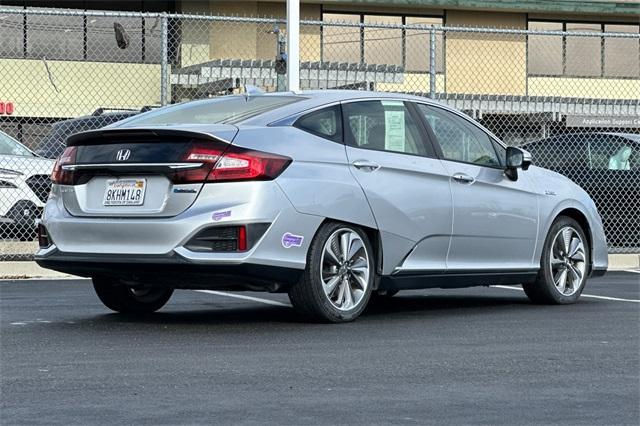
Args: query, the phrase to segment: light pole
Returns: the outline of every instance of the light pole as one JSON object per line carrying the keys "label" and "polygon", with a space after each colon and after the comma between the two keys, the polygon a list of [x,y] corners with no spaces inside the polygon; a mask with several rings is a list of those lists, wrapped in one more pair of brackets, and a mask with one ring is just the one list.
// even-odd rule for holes
{"label": "light pole", "polygon": [[287,0],[287,71],[287,87],[289,91],[299,91],[299,42],[300,20],[300,0]]}

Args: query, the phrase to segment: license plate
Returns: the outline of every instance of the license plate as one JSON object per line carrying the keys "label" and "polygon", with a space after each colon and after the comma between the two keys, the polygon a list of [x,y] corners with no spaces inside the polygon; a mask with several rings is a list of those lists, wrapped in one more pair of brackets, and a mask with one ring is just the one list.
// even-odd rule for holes
{"label": "license plate", "polygon": [[138,206],[143,205],[146,187],[146,179],[114,179],[107,181],[103,201],[103,206]]}

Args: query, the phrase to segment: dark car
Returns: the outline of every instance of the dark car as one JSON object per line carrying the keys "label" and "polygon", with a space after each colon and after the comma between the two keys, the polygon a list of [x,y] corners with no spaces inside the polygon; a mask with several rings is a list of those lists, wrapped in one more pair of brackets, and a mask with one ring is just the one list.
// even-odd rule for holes
{"label": "dark car", "polygon": [[90,115],[56,122],[52,127],[51,131],[41,141],[35,151],[39,155],[43,157],[55,159],[61,154],[66,146],[65,142],[68,137],[74,134],[84,131],[98,129],[143,112],[150,110],[150,107],[145,107],[140,110],[111,110],[100,108]]}
{"label": "dark car", "polygon": [[523,148],[531,153],[535,164],[558,172],[568,177],[587,191],[594,201],[602,217],[609,246],[620,249],[640,247],[640,134],[610,133],[600,132],[596,133],[577,133],[556,135],[552,137],[523,145]]}

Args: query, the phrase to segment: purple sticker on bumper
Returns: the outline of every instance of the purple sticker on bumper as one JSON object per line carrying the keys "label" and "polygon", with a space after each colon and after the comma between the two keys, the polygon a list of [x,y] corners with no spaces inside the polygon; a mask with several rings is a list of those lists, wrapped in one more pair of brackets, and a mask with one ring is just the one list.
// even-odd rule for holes
{"label": "purple sticker on bumper", "polygon": [[218,221],[224,218],[229,217],[231,216],[231,212],[232,211],[229,210],[225,211],[217,212],[213,213],[212,218],[214,221]]}
{"label": "purple sticker on bumper", "polygon": [[294,247],[292,246],[300,247],[302,244],[304,237],[302,236],[296,235],[289,233],[285,233],[282,238],[282,243],[283,247],[287,248]]}

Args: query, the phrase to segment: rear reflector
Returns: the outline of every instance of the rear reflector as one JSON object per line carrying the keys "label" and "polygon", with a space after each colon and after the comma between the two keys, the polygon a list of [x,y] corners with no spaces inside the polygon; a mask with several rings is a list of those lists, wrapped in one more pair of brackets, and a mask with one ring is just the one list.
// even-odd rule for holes
{"label": "rear reflector", "polygon": [[51,246],[51,241],[49,237],[46,229],[44,225],[40,224],[38,224],[37,228],[37,232],[39,247],[42,248],[47,248]]}
{"label": "rear reflector", "polygon": [[185,244],[185,248],[192,251],[199,252],[242,252],[251,249],[265,233],[269,225],[266,223],[251,223],[253,224],[228,226],[214,226],[204,229],[194,236]]}

